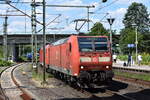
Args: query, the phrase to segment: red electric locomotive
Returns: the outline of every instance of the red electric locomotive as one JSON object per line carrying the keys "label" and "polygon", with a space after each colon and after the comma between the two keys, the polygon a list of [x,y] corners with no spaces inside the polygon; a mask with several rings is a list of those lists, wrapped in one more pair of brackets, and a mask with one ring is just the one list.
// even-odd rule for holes
{"label": "red electric locomotive", "polygon": [[[105,81],[111,80],[113,76],[112,67],[112,59],[111,48],[110,43],[107,36],[77,36],[73,35],[68,38],[59,40],[57,42],[53,43],[50,45],[46,46],[46,65],[47,71],[59,76],[64,79],[65,79],[69,82],[73,83],[77,83],[83,86],[89,86],[92,84],[96,84],[98,85]],[[40,53],[40,63],[43,63],[43,51],[41,48]]]}

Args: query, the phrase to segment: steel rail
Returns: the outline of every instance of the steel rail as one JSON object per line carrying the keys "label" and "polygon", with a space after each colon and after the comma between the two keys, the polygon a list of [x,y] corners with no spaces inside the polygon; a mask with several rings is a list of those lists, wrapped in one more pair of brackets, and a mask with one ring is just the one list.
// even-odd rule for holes
{"label": "steel rail", "polygon": [[[90,98],[94,99],[92,100],[96,99],[97,100],[102,98],[101,94],[102,96],[102,93],[101,92],[95,93],[93,93],[90,91],[80,87],[76,84],[74,85],[67,83],[66,83],[69,87],[70,86],[71,89],[75,91],[82,92],[80,93],[84,94]],[[119,97],[123,98],[121,99],[120,100],[124,99],[122,100],[137,100],[133,98],[125,95],[123,95],[114,91],[113,91],[106,89],[105,90],[104,94],[108,94],[109,96],[109,94],[116,95]],[[57,80],[60,80],[65,83],[64,81],[65,80],[59,79],[56,77],[55,77]],[[93,87],[92,91],[94,89]]]}
{"label": "steel rail", "polygon": [[150,71],[150,70],[139,69],[135,69],[130,67],[117,67],[113,66],[113,69],[116,70],[120,70],[131,71],[135,72],[148,73],[149,75]]}
{"label": "steel rail", "polygon": [[117,75],[115,75],[114,79],[120,80],[122,82],[123,81],[129,83],[129,82],[135,84],[141,85],[145,87],[146,85],[146,87],[150,87],[150,81],[147,81],[134,78],[129,78]]}
{"label": "steel rail", "polygon": [[21,87],[17,81],[14,76],[14,73],[13,73],[16,68],[20,66],[19,64],[18,66],[14,67],[11,72],[11,77],[16,86],[21,90],[23,94],[20,96],[24,99],[22,100],[34,100],[36,99],[32,98],[32,96],[31,96],[22,88]]}
{"label": "steel rail", "polygon": [[121,97],[127,100],[137,100],[133,98],[128,96],[123,95],[113,91],[109,90],[106,89],[106,94],[109,94],[110,93]]}
{"label": "steel rail", "polygon": [[[100,98],[101,98],[101,94],[103,94],[101,92],[95,93],[93,93],[89,91],[82,89],[77,90],[84,94],[90,97],[91,98],[92,96],[93,99],[96,98],[96,100]],[[105,90],[104,94],[106,94],[111,95],[109,94],[114,95],[116,95],[120,97],[124,100],[124,99],[127,100],[137,100],[133,98],[128,96],[123,95],[113,91],[106,89]],[[75,89],[74,87],[73,89]],[[116,98],[116,100],[117,100],[117,99]]]}
{"label": "steel rail", "polygon": [[[2,87],[1,82],[0,83],[0,90],[1,94],[0,95],[1,95],[0,100],[2,99],[3,100],[9,100],[9,99],[5,93],[5,92]],[[1,78],[1,77],[3,73],[3,72],[12,67],[11,65],[10,67],[6,67],[5,69],[0,72],[0,80]]]}
{"label": "steel rail", "polygon": [[[0,89],[1,95],[0,93],[1,97],[0,95],[0,100],[9,100],[8,96],[5,94],[5,92],[2,87],[1,82],[0,83]],[[12,65],[8,67],[7,67],[0,72],[0,77],[1,79],[1,75],[3,74],[3,72],[10,68],[14,66],[18,66],[14,64]],[[18,63],[18,65],[19,65],[19,64]]]}

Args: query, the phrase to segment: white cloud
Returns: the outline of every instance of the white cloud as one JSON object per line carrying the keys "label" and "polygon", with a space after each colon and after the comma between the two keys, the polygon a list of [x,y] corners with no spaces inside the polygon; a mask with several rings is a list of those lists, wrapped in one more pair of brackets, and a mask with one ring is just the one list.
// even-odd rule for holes
{"label": "white cloud", "polygon": [[0,14],[6,14],[6,10],[4,10],[0,9]]}
{"label": "white cloud", "polygon": [[[109,13],[109,15],[111,15],[112,18],[115,18],[115,20],[112,26],[113,29],[117,29],[118,32],[120,28],[121,30],[124,26],[122,22],[122,21],[127,10],[127,8],[120,8],[114,11],[108,11]],[[108,22],[106,23],[107,22],[102,22],[105,28],[106,27],[108,30],[109,28],[109,23]],[[108,17],[109,17],[110,16],[108,16]]]}
{"label": "white cloud", "polygon": [[[112,5],[111,4],[112,9],[108,7],[106,7],[110,10],[106,12],[109,12],[111,16],[115,18],[115,21],[112,27],[113,29],[117,29],[118,30],[123,27],[122,20],[127,9],[126,7],[130,5],[133,2],[144,3],[147,5],[148,5],[149,0],[118,0],[117,2]],[[50,13],[62,13],[65,17],[66,15],[68,19],[69,17],[69,21],[73,20],[77,18],[83,18],[84,15],[86,19],[87,14],[87,10],[86,9],[68,8],[53,8],[47,7],[47,14]],[[108,0],[108,3],[103,4],[99,3],[101,1],[95,0],[46,0],[47,4],[67,5],[95,5],[95,8],[90,10],[91,13],[94,9],[95,10],[99,9],[100,6],[107,4],[110,2],[114,1],[115,0],[110,1]],[[13,22],[9,23],[9,30],[14,32],[17,31],[24,31],[24,24],[25,26],[24,20],[18,19],[14,18],[16,19],[11,20]],[[103,15],[90,15],[90,19],[93,16],[92,20],[95,24],[98,20],[99,22]],[[63,30],[61,31],[75,31],[75,23],[72,23]],[[58,23],[53,23],[48,27],[52,26],[53,27],[62,27],[66,25],[65,20],[64,22],[58,25],[56,24]],[[5,15],[6,8],[8,8],[7,4],[2,7],[1,5],[0,13],[4,13]],[[46,20],[47,22],[50,20],[54,19],[55,16],[46,15]],[[31,25],[30,21],[31,21],[27,16],[27,19],[29,19],[27,23],[28,29],[29,30],[31,31]],[[29,15],[31,15],[31,10],[30,5],[28,5],[26,10]],[[106,18],[104,20],[107,22],[102,22],[106,28],[109,28],[109,25],[106,19]],[[37,7],[37,11],[38,13],[42,13],[42,7]],[[42,15],[37,15],[37,19],[42,22]],[[87,29],[87,24],[85,24],[81,31],[84,30],[86,31]],[[30,2],[33,0],[22,0],[22,1],[26,2]],[[18,5],[17,7],[23,10],[23,7],[21,7]],[[42,0],[36,0],[36,2],[42,2]],[[41,25],[38,25],[36,26],[41,28]],[[90,27],[91,26],[94,24],[90,23]],[[125,7],[123,8],[117,8],[119,7]],[[58,12],[60,11],[65,11],[63,12]],[[77,14],[77,16],[75,15],[73,14]],[[145,3],[146,1],[148,3]],[[108,19],[109,16],[107,16]],[[65,19],[63,18],[61,18],[61,19]],[[149,6],[148,8],[150,9]],[[10,21],[10,19],[8,20]],[[120,6],[117,6],[118,5]],[[116,7],[113,7],[114,6]],[[66,19],[66,17],[65,18]]]}
{"label": "white cloud", "polygon": [[66,31],[75,30],[75,24],[73,23],[71,24],[70,25],[65,27],[63,31]]}
{"label": "white cloud", "polygon": [[[63,29],[62,31],[69,32],[77,33],[76,32],[75,28],[76,24],[74,23],[72,23],[70,24]],[[80,30],[80,32],[83,32],[87,30],[87,26],[86,25],[88,24],[84,24],[84,25]],[[77,29],[78,28],[80,27],[82,23],[80,22],[79,21]]]}
{"label": "white cloud", "polygon": [[123,17],[127,10],[127,8],[120,8],[114,11],[108,11],[108,12],[112,17],[116,17],[119,18],[117,17],[122,18]]}
{"label": "white cloud", "polygon": [[90,23],[94,23],[93,24],[100,21],[100,19],[96,18],[91,18],[92,22]]}
{"label": "white cloud", "polygon": [[76,33],[75,29],[75,25],[76,24],[72,23],[71,24],[65,27],[63,28],[65,29],[55,30],[47,30],[47,33],[51,34],[55,34],[53,33],[58,34],[75,34]]}
{"label": "white cloud", "polygon": [[120,4],[126,5],[124,4],[129,5],[134,2],[142,3],[146,1],[147,0],[118,0],[117,3]]}
{"label": "white cloud", "polygon": [[43,13],[42,9],[36,8],[36,13]]}
{"label": "white cloud", "polygon": [[[11,31],[11,33],[16,32],[24,32],[25,28],[25,22],[23,21],[14,21],[10,23],[9,22],[8,30],[9,34]],[[31,31],[31,23],[30,22],[26,22],[26,27],[27,31]]]}
{"label": "white cloud", "polygon": [[25,22],[23,21],[14,21],[9,24],[15,26],[20,26],[25,25]]}
{"label": "white cloud", "polygon": [[[72,1],[68,0],[65,0],[65,3],[64,0],[63,1],[58,3],[60,5],[83,5],[83,4],[82,0],[70,0]],[[56,8],[57,11],[66,11],[75,9],[76,8],[63,7],[59,8]]]}

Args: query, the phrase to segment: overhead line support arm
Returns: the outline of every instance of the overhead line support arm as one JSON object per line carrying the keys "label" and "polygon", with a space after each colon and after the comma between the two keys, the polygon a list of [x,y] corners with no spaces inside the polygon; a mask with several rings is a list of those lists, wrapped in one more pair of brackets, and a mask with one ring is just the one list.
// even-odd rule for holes
{"label": "overhead line support arm", "polygon": [[[7,2],[8,5],[17,10],[26,16],[30,18],[32,18],[32,17],[21,10],[11,4]],[[42,23],[37,20],[35,20],[36,22],[42,25],[44,24]]]}
{"label": "overhead line support arm", "polygon": [[82,8],[94,8],[95,6],[94,5],[90,6],[83,6],[71,5],[45,5],[48,7],[69,7]]}

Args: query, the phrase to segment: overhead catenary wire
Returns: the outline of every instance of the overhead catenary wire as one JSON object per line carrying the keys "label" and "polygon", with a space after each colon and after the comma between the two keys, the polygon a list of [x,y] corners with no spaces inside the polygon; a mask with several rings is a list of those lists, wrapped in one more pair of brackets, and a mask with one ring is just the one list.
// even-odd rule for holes
{"label": "overhead catenary wire", "polygon": [[[62,15],[60,14],[51,21],[47,24],[46,23],[46,27],[56,20],[58,18]],[[37,33],[41,32],[43,29],[42,27],[41,29],[37,31]]]}
{"label": "overhead catenary wire", "polygon": [[110,3],[104,6],[99,8],[95,11],[93,12],[95,13],[102,9],[110,6],[120,0],[115,0]]}
{"label": "overhead catenary wire", "polygon": [[[7,3],[8,5],[17,10],[23,14],[30,18],[32,18],[32,17],[21,10],[9,3]],[[42,23],[37,20],[35,20],[37,23],[43,25],[43,23]]]}
{"label": "overhead catenary wire", "polygon": [[[5,0],[5,3],[4,0],[2,0],[1,2],[0,0],[0,4],[5,4],[9,3],[14,4],[31,4],[33,2],[20,2],[22,1],[14,2]],[[41,2],[35,2],[38,3],[43,3]]]}

